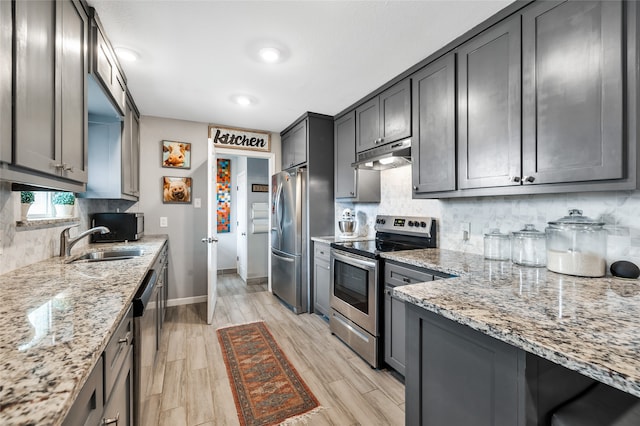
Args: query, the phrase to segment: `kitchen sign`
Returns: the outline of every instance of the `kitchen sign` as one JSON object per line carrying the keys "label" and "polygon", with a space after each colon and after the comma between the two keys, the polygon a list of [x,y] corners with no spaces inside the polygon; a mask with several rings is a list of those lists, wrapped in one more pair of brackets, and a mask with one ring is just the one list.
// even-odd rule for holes
{"label": "kitchen sign", "polygon": [[270,133],[266,132],[251,130],[223,127],[209,125],[209,137],[216,147],[257,151],[266,152],[270,152]]}

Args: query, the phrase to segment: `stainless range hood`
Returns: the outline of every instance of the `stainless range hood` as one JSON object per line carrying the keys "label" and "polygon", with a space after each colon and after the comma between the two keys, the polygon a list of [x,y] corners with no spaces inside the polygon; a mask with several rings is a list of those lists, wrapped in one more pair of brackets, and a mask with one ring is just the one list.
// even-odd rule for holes
{"label": "stainless range hood", "polygon": [[408,138],[403,140],[374,148],[357,154],[356,162],[352,163],[352,167],[360,169],[371,170],[383,170],[411,164],[411,139]]}

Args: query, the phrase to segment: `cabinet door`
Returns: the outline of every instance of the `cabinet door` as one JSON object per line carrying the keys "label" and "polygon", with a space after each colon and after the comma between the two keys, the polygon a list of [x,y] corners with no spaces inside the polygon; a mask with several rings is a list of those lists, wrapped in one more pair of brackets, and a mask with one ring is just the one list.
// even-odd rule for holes
{"label": "cabinet door", "polygon": [[379,96],[380,122],[380,133],[381,143],[389,143],[398,140],[407,138],[411,136],[411,80],[407,78],[392,87],[388,89]]}
{"label": "cabinet door", "polygon": [[334,129],[335,133],[335,198],[352,198],[356,196],[356,171],[351,165],[355,160],[355,112],[352,112],[335,121]]}
{"label": "cabinet door", "polygon": [[108,397],[102,419],[100,425],[133,426],[133,349],[130,349],[127,356],[127,360],[120,371],[112,392]]}
{"label": "cabinet door", "polygon": [[314,310],[325,315],[329,315],[330,305],[330,280],[331,276],[330,271],[330,263],[317,257],[314,260],[314,289],[315,297]]}
{"label": "cabinet door", "polygon": [[362,105],[356,109],[356,152],[361,152],[375,147],[380,141],[380,120],[379,97],[375,97]]}
{"label": "cabinet door", "polygon": [[52,175],[59,175],[62,168],[62,160],[60,138],[56,136],[57,121],[61,118],[55,114],[59,109],[56,103],[56,12],[58,3],[50,1],[18,1],[13,3],[15,16],[14,62],[15,67],[14,120],[14,129],[13,162],[17,165]]}
{"label": "cabinet door", "polygon": [[392,296],[390,288],[385,288],[385,302],[384,321],[385,327],[384,354],[385,362],[399,373],[405,376],[405,340],[405,326],[406,322],[405,317],[405,302]]}
{"label": "cabinet door", "polygon": [[60,28],[60,47],[58,61],[58,68],[60,75],[61,89],[59,93],[61,100],[61,107],[60,111],[63,176],[74,181],[87,182],[88,174],[87,168],[88,154],[87,91],[88,57],[87,53],[88,37],[88,17],[80,3],[69,0],[60,2],[61,13],[58,20]]}
{"label": "cabinet door", "polygon": [[413,91],[413,118],[412,171],[413,189],[414,193],[445,191],[452,191],[456,189],[455,136],[455,54],[452,53],[430,64],[412,77]]}
{"label": "cabinet door", "polygon": [[286,134],[282,136],[282,169],[290,168],[306,162],[307,150],[306,152],[307,132],[307,120],[305,119],[293,128],[289,130]]}
{"label": "cabinet door", "polygon": [[11,163],[11,151],[12,101],[12,47],[12,7],[10,2],[0,1],[0,162]]}
{"label": "cabinet door", "polygon": [[117,65],[115,54],[112,50],[109,43],[95,23],[93,30],[95,39],[93,49],[93,71],[111,96],[111,100],[116,107],[119,113],[124,115],[126,102],[126,83],[123,76],[120,72]]}
{"label": "cabinet door", "polygon": [[523,12],[523,174],[534,179],[533,183],[553,183],[624,178],[623,155],[623,88],[624,74],[623,51],[623,6],[621,1],[568,1],[534,4]]}
{"label": "cabinet door", "polygon": [[460,47],[458,53],[458,187],[465,188],[491,187],[513,185],[520,185],[521,167],[521,54],[520,17],[518,16],[500,23],[475,37]]}
{"label": "cabinet door", "polygon": [[122,190],[123,194],[130,195],[136,197],[139,195],[139,124],[137,115],[130,102],[126,102],[125,118],[123,123],[122,136],[121,156],[122,170]]}
{"label": "cabinet door", "polygon": [[138,115],[134,113],[132,117],[131,126],[131,158],[132,180],[132,189],[135,196],[139,196],[140,192],[140,178],[139,174],[140,164],[140,146],[139,123]]}

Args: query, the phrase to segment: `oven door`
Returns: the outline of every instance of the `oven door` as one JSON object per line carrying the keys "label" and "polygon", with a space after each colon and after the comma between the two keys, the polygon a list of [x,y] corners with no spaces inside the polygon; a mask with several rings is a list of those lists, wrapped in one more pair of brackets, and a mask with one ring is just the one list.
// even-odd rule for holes
{"label": "oven door", "polygon": [[335,249],[331,249],[331,268],[330,303],[331,307],[356,324],[374,336],[379,336],[378,317],[378,302],[379,304],[377,261]]}

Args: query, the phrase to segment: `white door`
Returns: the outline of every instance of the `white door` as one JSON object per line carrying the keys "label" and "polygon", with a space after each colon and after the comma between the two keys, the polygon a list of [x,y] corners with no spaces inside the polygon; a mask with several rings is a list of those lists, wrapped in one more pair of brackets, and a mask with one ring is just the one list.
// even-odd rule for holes
{"label": "white door", "polygon": [[208,267],[207,278],[207,320],[208,324],[212,324],[217,296],[217,200],[217,188],[216,184],[217,172],[217,164],[215,150],[212,142],[208,140],[208,171],[207,175],[208,183],[207,187],[208,201],[207,207],[208,211],[207,230],[207,236],[201,240],[207,244],[207,263]]}
{"label": "white door", "polygon": [[247,267],[248,261],[247,256],[247,246],[248,242],[247,235],[248,222],[247,211],[247,176],[245,170],[237,175],[237,192],[236,196],[237,200],[237,267],[238,273],[243,281],[246,283],[247,277]]}

